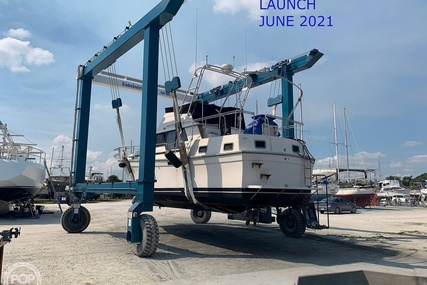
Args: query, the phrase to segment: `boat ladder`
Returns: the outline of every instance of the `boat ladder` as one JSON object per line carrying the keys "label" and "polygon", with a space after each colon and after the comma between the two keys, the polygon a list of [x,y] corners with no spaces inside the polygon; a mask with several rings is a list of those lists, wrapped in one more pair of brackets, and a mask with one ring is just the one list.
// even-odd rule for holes
{"label": "boat ladder", "polygon": [[309,151],[304,141],[301,141],[301,142],[303,146],[303,156],[304,162],[303,160],[304,174],[304,178],[305,184],[307,187],[311,187],[312,185],[312,167],[314,163],[314,158]]}

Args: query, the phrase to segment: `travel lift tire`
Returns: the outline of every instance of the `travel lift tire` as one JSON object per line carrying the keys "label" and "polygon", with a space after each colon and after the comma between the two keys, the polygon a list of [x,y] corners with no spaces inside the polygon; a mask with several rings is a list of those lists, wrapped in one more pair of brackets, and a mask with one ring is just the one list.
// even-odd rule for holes
{"label": "travel lift tire", "polygon": [[153,255],[156,251],[158,246],[159,238],[159,230],[158,225],[154,217],[143,213],[140,217],[141,240],[141,243],[132,243],[132,250],[134,254],[140,257],[149,257]]}
{"label": "travel lift tire", "polygon": [[[64,230],[68,232],[69,233],[79,233],[83,231],[87,228],[90,223],[91,215],[90,217],[90,212],[84,207],[81,206],[78,208],[69,207],[61,216],[61,224]],[[78,209],[78,212],[74,212]]]}
{"label": "travel lift tire", "polygon": [[190,215],[194,223],[199,224],[206,224],[211,218],[212,213],[211,212],[210,210],[206,210],[201,208],[195,208],[197,209],[192,209]]}
{"label": "travel lift tire", "polygon": [[293,209],[287,209],[281,213],[277,218],[277,221],[283,234],[288,237],[299,238],[304,234],[306,227],[304,220],[305,220],[302,214],[299,210]]}

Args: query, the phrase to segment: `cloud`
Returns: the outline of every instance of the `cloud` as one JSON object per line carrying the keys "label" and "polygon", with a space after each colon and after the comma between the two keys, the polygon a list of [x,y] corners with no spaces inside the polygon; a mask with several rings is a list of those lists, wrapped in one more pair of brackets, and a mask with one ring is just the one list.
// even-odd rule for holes
{"label": "cloud", "polygon": [[427,163],[427,155],[416,155],[409,158],[408,157],[408,162],[409,164],[426,165]]}
{"label": "cloud", "polygon": [[58,135],[58,136],[54,138],[53,143],[56,145],[71,145],[72,140],[69,136],[63,135]]}
{"label": "cloud", "polygon": [[404,142],[403,142],[402,146],[405,147],[412,147],[420,145],[424,144],[423,143],[419,141],[406,141]]}
{"label": "cloud", "polygon": [[[350,168],[359,169],[359,168],[366,169],[376,169],[378,165],[378,161],[380,157],[385,157],[385,155],[379,152],[374,152],[370,153],[365,151],[361,151],[357,153],[348,157],[349,163]],[[336,156],[333,157],[329,157],[316,159],[315,168],[336,168]],[[339,155],[340,168],[346,168],[346,157],[343,155]]]}
{"label": "cloud", "polygon": [[102,155],[103,154],[102,151],[97,151],[87,150],[87,161],[89,162],[93,162],[100,158]]}
{"label": "cloud", "polygon": [[242,11],[246,11],[248,14],[248,18],[252,20],[259,20],[259,17],[264,13],[260,9],[258,0],[236,0],[232,1],[228,0],[216,0],[213,7],[213,11],[217,13],[221,13],[234,15],[235,14]]}
{"label": "cloud", "polygon": [[55,62],[53,54],[46,50],[39,48],[35,48],[31,46],[29,41],[23,41],[22,39],[30,36],[30,32],[23,29],[10,29],[6,34],[5,38],[0,39],[0,67],[4,67],[9,68],[12,72],[17,73],[30,72],[29,66],[35,66],[46,65]]}
{"label": "cloud", "polygon": [[6,31],[6,36],[18,39],[24,39],[30,37],[31,34],[30,33],[28,30],[25,30],[21,28],[19,29],[10,29],[7,33]]}
{"label": "cloud", "polygon": [[402,167],[402,163],[400,161],[394,162],[396,161],[392,161],[389,165],[390,168],[398,168]]}

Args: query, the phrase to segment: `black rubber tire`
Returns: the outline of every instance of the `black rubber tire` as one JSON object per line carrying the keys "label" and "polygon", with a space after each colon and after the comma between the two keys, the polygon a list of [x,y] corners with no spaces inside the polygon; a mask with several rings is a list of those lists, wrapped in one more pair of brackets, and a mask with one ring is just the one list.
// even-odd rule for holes
{"label": "black rubber tire", "polygon": [[340,208],[338,207],[337,207],[334,212],[336,214],[340,214],[341,212]]}
{"label": "black rubber tire", "polygon": [[205,224],[211,219],[211,215],[212,215],[211,211],[209,210],[198,208],[199,209],[195,209],[191,210],[190,216],[194,223],[199,224]]}
{"label": "black rubber tire", "polygon": [[304,218],[301,212],[295,209],[287,209],[278,217],[278,221],[280,228],[282,232],[285,236],[295,238],[299,238],[304,234],[306,227],[304,222]]}
{"label": "black rubber tire", "polygon": [[79,212],[78,214],[74,214],[74,208],[72,207],[68,208],[61,216],[61,224],[64,230],[68,232],[69,233],[79,233],[83,231],[89,226],[91,217],[89,212],[85,207],[81,206],[80,207]]}
{"label": "black rubber tire", "polygon": [[324,214],[326,212],[324,211],[320,211],[321,214]]}
{"label": "black rubber tire", "polygon": [[351,211],[351,213],[356,213],[357,209],[356,207],[353,207]]}
{"label": "black rubber tire", "polygon": [[158,247],[159,237],[159,230],[157,222],[153,216],[145,214],[140,215],[140,226],[142,238],[141,239],[141,243],[136,243],[132,244],[132,250],[134,254],[140,257],[149,257],[153,255],[156,251]]}

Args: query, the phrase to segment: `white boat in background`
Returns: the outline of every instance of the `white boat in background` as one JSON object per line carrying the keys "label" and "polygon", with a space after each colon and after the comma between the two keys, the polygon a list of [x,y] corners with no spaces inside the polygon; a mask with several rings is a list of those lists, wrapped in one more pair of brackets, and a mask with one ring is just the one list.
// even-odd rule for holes
{"label": "white boat in background", "polygon": [[427,180],[423,182],[421,182],[422,189],[421,187],[420,191],[425,197],[427,197]]}
{"label": "white boat in background", "polygon": [[45,153],[41,150],[37,148],[35,144],[25,143],[19,143],[14,141],[13,137],[17,136],[21,136],[12,134],[8,131],[7,126],[0,121],[0,131],[2,138],[0,145],[0,201],[7,202],[21,201],[33,198],[42,187],[45,179],[45,164],[44,166]]}
{"label": "white boat in background", "polygon": [[395,180],[391,179],[389,180],[385,180],[379,181],[378,185],[379,187],[379,193],[383,193],[388,194],[386,193],[395,194],[409,194],[410,190],[403,187],[401,185],[399,180]]}
{"label": "white boat in background", "polygon": [[330,196],[334,196],[338,191],[339,187],[336,183],[336,169],[313,169],[312,176],[312,200],[315,200],[319,201],[325,198]]}

